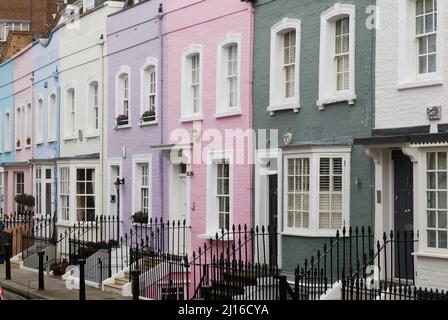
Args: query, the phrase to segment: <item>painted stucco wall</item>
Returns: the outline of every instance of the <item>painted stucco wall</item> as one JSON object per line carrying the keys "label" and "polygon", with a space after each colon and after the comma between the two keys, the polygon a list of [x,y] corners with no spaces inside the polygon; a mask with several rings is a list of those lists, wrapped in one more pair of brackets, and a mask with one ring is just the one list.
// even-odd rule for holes
{"label": "painted stucco wall", "polygon": [[[162,144],[161,129],[162,125],[161,111],[164,107],[162,103],[161,40],[159,33],[162,21],[157,19],[159,5],[163,1],[149,1],[109,16],[107,23],[108,55],[108,85],[107,90],[109,105],[107,117],[107,158],[113,160],[120,159],[122,167],[121,176],[125,178],[125,183],[121,188],[121,194],[122,200],[121,213],[124,223],[124,231],[129,232],[131,216],[141,208],[133,208],[132,188],[137,182],[133,180],[132,168],[134,155],[145,155],[152,158],[151,186],[152,204],[149,215],[155,218],[163,216],[162,198],[163,174],[161,152],[152,150],[151,146]],[[153,58],[157,60],[158,64],[157,94],[158,122],[150,125],[141,126],[139,120],[141,116],[141,70],[146,64],[148,58]],[[115,129],[116,106],[116,78],[122,66],[127,66],[130,70],[130,121],[131,127]],[[104,191],[105,201],[110,207],[109,211],[115,212],[116,203],[110,203],[110,194],[116,194],[112,179],[108,180]],[[122,157],[123,148],[125,148],[126,156]]]}
{"label": "painted stucco wall", "polygon": [[[375,92],[376,98],[375,128],[391,128],[413,126],[419,126],[442,123],[447,123],[447,118],[448,106],[447,102],[448,94],[445,85],[439,85],[401,90],[398,89],[399,79],[399,72],[398,67],[400,62],[399,51],[399,45],[404,41],[399,41],[399,6],[402,1],[377,0],[377,4],[381,13],[380,28],[377,32],[376,51],[376,85]],[[448,66],[446,53],[448,49],[448,33],[446,32],[448,17],[448,7],[444,0],[443,12],[438,12],[439,19],[444,21],[443,28],[439,28],[438,37],[442,37],[443,46],[438,52],[445,56],[442,58],[443,64],[437,67],[442,69],[442,80],[447,79],[448,75]],[[440,121],[429,121],[426,114],[427,108],[433,106],[442,106],[442,117]]]}
{"label": "painted stucco wall", "polygon": [[[278,129],[279,147],[284,143],[280,140],[287,131],[293,134],[291,145],[309,142],[314,143],[332,138],[359,137],[370,136],[373,118],[374,93],[371,89],[374,85],[373,73],[374,45],[374,33],[365,26],[367,6],[375,3],[370,0],[355,1],[351,0],[340,3],[356,4],[356,50],[355,65],[356,91],[357,99],[354,105],[349,105],[345,102],[325,106],[321,112],[315,104],[318,99],[319,75],[320,17],[323,12],[339,1],[294,1],[290,0],[280,1],[259,0],[255,6],[254,73],[253,105],[254,111],[253,117],[254,129]],[[276,112],[272,117],[267,111],[269,99],[270,45],[271,27],[285,18],[301,19],[300,85],[300,110],[297,114],[290,110]],[[371,160],[365,155],[362,147],[354,146],[351,153],[350,202],[350,222],[352,226],[373,225],[373,181]],[[292,273],[298,263],[303,264],[304,260],[316,254],[318,249],[322,249],[323,243],[330,239],[320,238],[307,238],[292,236],[282,236],[283,269]],[[284,215],[279,211],[279,218]],[[359,185],[354,184],[357,179]]]}
{"label": "painted stucco wall", "polygon": [[[21,126],[20,130],[22,131],[21,135],[20,148],[16,148],[14,155],[14,161],[27,161],[32,158],[33,152],[33,143],[28,147],[26,147],[26,127],[30,126],[31,139],[32,135],[33,123],[26,123],[26,106],[33,101],[33,81],[32,77],[33,67],[33,45],[31,44],[12,58],[14,62],[13,65],[14,93],[14,103],[15,109],[20,108],[22,113]],[[15,137],[14,142],[16,143],[19,137]]]}
{"label": "painted stucco wall", "polygon": [[[166,114],[166,143],[173,143],[169,136],[177,128],[183,129],[190,135],[190,140],[185,142],[193,142],[192,136],[192,128],[200,126],[202,135],[208,129],[215,129],[223,134],[225,129],[240,129],[245,130],[251,127],[251,115],[252,109],[251,102],[252,16],[251,4],[238,1],[221,1],[217,0],[199,1],[176,0],[167,2],[165,9],[164,26],[164,47],[165,51],[164,92],[165,110],[169,110]],[[240,87],[241,97],[241,115],[218,119],[214,117],[216,111],[217,45],[229,33],[241,35]],[[183,51],[192,45],[202,45],[202,106],[203,120],[193,122],[180,122],[181,114],[181,86],[182,76],[181,67]],[[196,249],[203,243],[204,239],[195,237],[210,231],[206,230],[206,196],[213,197],[207,190],[207,165],[203,160],[191,166],[193,174],[190,178],[191,191],[190,196],[190,224],[192,228],[192,249]],[[230,167],[233,172],[233,207],[233,224],[252,224],[252,206],[251,202],[252,180],[251,172],[252,166],[248,164],[236,164]],[[200,142],[194,141],[192,154],[206,152],[207,145],[211,142],[204,139]],[[165,202],[169,194],[166,190],[164,196]],[[240,150],[233,150],[234,154],[244,152]]]}
{"label": "painted stucco wall", "polygon": [[[61,138],[61,157],[101,153],[101,146],[100,127],[99,132],[89,137],[89,131],[88,124],[91,119],[88,112],[89,83],[94,80],[99,82],[99,106],[107,106],[106,102],[101,97],[102,89],[102,66],[107,64],[101,57],[108,51],[105,43],[104,48],[98,43],[101,35],[106,36],[106,19],[107,15],[119,9],[118,4],[114,7],[108,5],[89,12],[75,22],[75,26],[67,25],[60,28],[59,55],[59,80],[61,88],[61,128],[60,132]],[[66,128],[68,119],[67,92],[69,88],[75,88],[75,135],[67,138]],[[101,127],[102,119],[102,110],[100,110],[99,122]],[[80,129],[82,133],[82,142],[79,138],[78,133]]]}
{"label": "painted stucco wall", "polygon": [[[13,64],[10,60],[0,65],[0,106],[1,122],[0,126],[1,130],[0,139],[0,163],[6,162],[13,161],[13,156],[14,138],[13,131],[14,123],[13,108],[14,104],[13,99]],[[8,152],[6,152],[5,147],[5,137],[4,131],[6,127],[5,124],[5,113],[10,112],[10,129],[11,127],[10,142],[11,150]]]}
{"label": "painted stucco wall", "polygon": [[[56,125],[56,142],[48,143],[48,126],[44,126],[43,143],[38,145],[34,145],[34,159],[52,159],[59,156],[60,141],[59,128],[60,123],[59,119],[60,113],[60,99],[59,84],[57,74],[59,67],[59,29],[54,29],[50,37],[43,42],[38,42],[35,46],[33,51],[34,77],[34,93],[33,110],[37,103],[38,97],[43,97],[44,118],[48,124],[49,114],[49,98],[52,93],[56,93],[56,114],[53,115]],[[33,130],[33,141],[35,141],[35,133]]]}

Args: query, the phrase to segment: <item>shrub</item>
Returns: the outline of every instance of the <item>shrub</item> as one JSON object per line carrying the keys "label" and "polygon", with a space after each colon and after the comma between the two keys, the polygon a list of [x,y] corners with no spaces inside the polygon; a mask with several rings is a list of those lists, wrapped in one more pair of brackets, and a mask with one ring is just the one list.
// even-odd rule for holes
{"label": "shrub", "polygon": [[145,224],[149,223],[148,222],[148,214],[143,212],[144,211],[138,211],[132,216],[133,220],[134,223]]}

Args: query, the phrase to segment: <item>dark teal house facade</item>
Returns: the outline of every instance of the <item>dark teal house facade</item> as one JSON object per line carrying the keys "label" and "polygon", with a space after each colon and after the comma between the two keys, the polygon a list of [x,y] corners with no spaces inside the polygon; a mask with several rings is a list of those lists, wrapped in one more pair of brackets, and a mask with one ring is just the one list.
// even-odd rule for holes
{"label": "dark teal house facade", "polygon": [[[371,136],[374,117],[374,80],[375,29],[369,25],[371,9],[375,2],[370,0],[345,1],[316,0],[257,0],[255,4],[253,112],[253,125],[258,134],[258,145],[255,169],[255,223],[261,225],[276,224],[279,232],[278,254],[271,256],[271,262],[277,262],[286,273],[292,273],[297,266],[313,255],[332,237],[345,226],[374,226],[374,166],[362,147],[353,143],[354,138]],[[263,130],[267,130],[265,144],[263,140]]]}

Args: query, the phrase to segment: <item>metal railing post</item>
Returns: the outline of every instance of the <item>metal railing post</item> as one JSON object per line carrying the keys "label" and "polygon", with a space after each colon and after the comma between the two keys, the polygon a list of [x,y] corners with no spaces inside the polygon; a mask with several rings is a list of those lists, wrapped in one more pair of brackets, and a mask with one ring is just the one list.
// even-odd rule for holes
{"label": "metal railing post", "polygon": [[79,259],[78,261],[80,270],[79,279],[79,300],[83,300],[82,301],[86,300],[86,296],[85,279],[85,266],[86,260],[84,259]]}
{"label": "metal railing post", "polygon": [[5,246],[5,270],[5,279],[7,280],[11,280],[11,266],[10,261],[12,250],[12,238],[12,234],[8,234],[8,242]]}
{"label": "metal railing post", "polygon": [[132,272],[131,270],[132,276],[132,288],[133,300],[139,300],[140,293],[139,282],[140,270],[133,270]]}
{"label": "metal railing post", "polygon": [[39,251],[38,254],[38,262],[39,260],[38,267],[39,267],[38,272],[38,289],[40,290],[44,290],[44,271],[43,264],[45,251]]}

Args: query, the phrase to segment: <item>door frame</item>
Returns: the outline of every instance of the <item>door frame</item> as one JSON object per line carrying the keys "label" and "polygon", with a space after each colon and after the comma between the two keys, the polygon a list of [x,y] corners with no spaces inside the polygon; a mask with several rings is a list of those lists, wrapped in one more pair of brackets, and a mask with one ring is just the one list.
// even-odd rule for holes
{"label": "door frame", "polygon": [[[106,197],[107,197],[106,202],[107,200],[107,212],[111,213],[112,209],[112,204],[110,200],[111,193],[113,188],[114,193],[116,196],[116,191],[115,187],[112,187],[114,182],[113,182],[111,178],[112,176],[112,167],[119,167],[120,173],[120,178],[123,178],[123,160],[124,159],[116,157],[118,158],[109,158],[107,166],[108,170],[107,181],[107,185],[108,187]],[[124,223],[123,214],[123,187],[121,187],[120,190],[120,217],[119,215],[120,223],[123,224]],[[123,230],[123,228],[120,228],[121,231],[120,234]],[[116,203],[115,201],[114,205],[116,208]]]}
{"label": "door frame", "polygon": [[[255,226],[267,226],[269,223],[270,216],[269,207],[269,180],[268,176],[273,175],[277,175],[277,207],[278,215],[277,219],[278,223],[277,228],[278,235],[277,244],[277,259],[278,267],[282,269],[282,239],[281,235],[283,230],[283,221],[282,194],[283,178],[282,174],[283,170],[282,149],[256,149],[255,166],[254,207],[254,218]],[[266,169],[266,164],[270,160],[272,169]],[[275,163],[274,167],[271,163]]]}
{"label": "door frame", "polygon": [[[180,181],[178,169],[176,167],[180,166],[180,163],[173,163],[171,161],[168,169],[169,183],[169,215],[168,220],[172,220],[171,218],[174,214],[174,207],[170,204],[177,203],[175,200],[177,195],[179,194],[179,183]],[[191,184],[191,180],[188,172],[191,172],[190,167],[191,165],[187,162],[186,158],[184,163],[185,163],[187,167],[187,174],[185,177],[186,189],[186,203],[187,211],[185,221],[186,219],[186,225],[189,226],[191,219],[191,210],[195,210],[190,207]]]}

